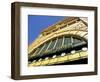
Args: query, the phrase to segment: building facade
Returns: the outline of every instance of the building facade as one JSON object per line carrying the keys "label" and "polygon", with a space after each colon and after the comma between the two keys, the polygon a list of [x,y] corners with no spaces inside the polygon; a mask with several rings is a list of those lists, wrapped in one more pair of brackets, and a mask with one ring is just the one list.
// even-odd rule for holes
{"label": "building facade", "polygon": [[66,17],[65,19],[60,21],[55,24],[52,24],[54,25],[48,27],[41,32],[41,33],[34,42],[30,45],[29,44],[28,51],[28,66],[35,66],[33,67],[40,66],[46,66],[57,65],[61,65],[78,64],[86,64],[88,63],[87,59],[88,61],[88,27],[87,18],[71,17]]}

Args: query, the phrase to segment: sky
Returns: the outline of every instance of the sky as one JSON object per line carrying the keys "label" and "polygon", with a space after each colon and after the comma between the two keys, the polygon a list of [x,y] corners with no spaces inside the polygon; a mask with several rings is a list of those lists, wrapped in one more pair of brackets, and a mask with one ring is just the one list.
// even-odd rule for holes
{"label": "sky", "polygon": [[28,45],[29,45],[38,37],[41,32],[41,31],[50,26],[61,20],[62,20],[66,17],[62,16],[53,16],[39,15],[28,15]]}

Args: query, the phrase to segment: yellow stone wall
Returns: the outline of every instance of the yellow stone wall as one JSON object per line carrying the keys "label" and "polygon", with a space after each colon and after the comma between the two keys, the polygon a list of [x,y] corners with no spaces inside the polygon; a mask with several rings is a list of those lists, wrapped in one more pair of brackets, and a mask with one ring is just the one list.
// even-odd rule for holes
{"label": "yellow stone wall", "polygon": [[55,64],[60,63],[72,61],[80,59],[83,59],[88,57],[88,52],[86,51],[80,51],[78,52],[77,52],[73,54],[67,54],[64,56],[59,56],[55,58],[50,58],[46,60],[44,58],[43,60],[34,62],[28,65],[34,67],[39,66],[43,66]]}

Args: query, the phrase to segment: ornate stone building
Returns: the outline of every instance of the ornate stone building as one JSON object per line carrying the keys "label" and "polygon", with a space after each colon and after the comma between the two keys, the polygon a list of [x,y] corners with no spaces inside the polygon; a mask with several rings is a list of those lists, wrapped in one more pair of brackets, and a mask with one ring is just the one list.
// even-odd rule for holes
{"label": "ornate stone building", "polygon": [[65,18],[66,19],[60,21],[53,25],[43,30],[37,39],[30,45],[29,44],[28,51],[28,65],[31,66],[43,66],[56,65],[60,65],[77,64],[87,64],[88,62],[87,63],[88,55],[87,51],[88,41],[88,29],[87,18],[72,17],[69,17]]}

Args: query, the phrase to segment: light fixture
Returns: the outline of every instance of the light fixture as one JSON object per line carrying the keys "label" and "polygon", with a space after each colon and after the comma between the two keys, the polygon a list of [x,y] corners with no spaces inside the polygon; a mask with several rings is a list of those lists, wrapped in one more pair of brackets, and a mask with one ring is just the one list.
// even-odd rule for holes
{"label": "light fixture", "polygon": [[82,49],[83,51],[87,51],[87,47],[83,47]]}
{"label": "light fixture", "polygon": [[46,57],[45,60],[49,59],[49,57]]}
{"label": "light fixture", "polygon": [[56,58],[56,55],[55,55],[51,58]]}
{"label": "light fixture", "polygon": [[36,62],[36,60],[32,61],[35,62]]}
{"label": "light fixture", "polygon": [[37,61],[41,61],[43,59],[41,58]]}
{"label": "light fixture", "polygon": [[65,56],[66,54],[67,53],[62,53],[61,56]]}
{"label": "light fixture", "polygon": [[75,52],[75,50],[73,50],[72,49],[71,54],[74,54]]}
{"label": "light fixture", "polygon": [[30,62],[29,60],[28,64],[32,63]]}

